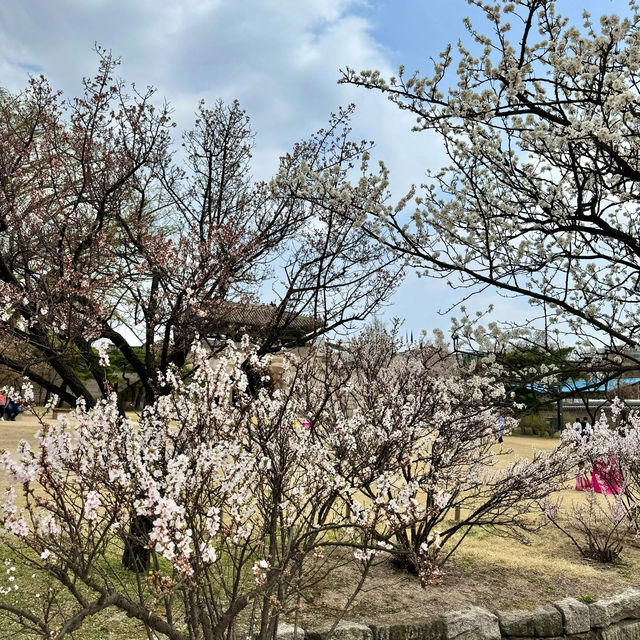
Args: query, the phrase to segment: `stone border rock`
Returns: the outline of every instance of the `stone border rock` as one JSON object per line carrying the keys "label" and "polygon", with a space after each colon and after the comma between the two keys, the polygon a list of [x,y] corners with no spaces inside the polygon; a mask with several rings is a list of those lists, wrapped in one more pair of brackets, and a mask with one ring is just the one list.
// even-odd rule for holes
{"label": "stone border rock", "polygon": [[437,619],[390,625],[367,625],[344,621],[339,623],[331,637],[328,629],[305,630],[300,628],[296,629],[285,623],[280,624],[278,635],[280,640],[293,640],[294,636],[300,640],[494,640],[509,639],[532,640],[536,638],[547,638],[551,640],[640,640],[640,589],[630,588],[621,593],[587,604],[573,598],[567,598],[531,611],[492,611],[479,607],[470,607],[464,610],[449,612]]}

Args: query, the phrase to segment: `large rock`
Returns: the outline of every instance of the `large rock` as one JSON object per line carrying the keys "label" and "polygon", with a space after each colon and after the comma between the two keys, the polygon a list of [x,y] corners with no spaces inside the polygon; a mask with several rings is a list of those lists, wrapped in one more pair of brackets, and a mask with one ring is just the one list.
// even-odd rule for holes
{"label": "large rock", "polygon": [[279,622],[276,636],[277,640],[294,640],[295,637],[298,640],[304,640],[305,636],[305,630],[298,626],[296,631],[296,626],[285,622]]}
{"label": "large rock", "polygon": [[472,607],[465,610],[449,612],[443,616],[444,632],[444,639],[449,640],[500,640],[501,636],[498,618],[493,614],[487,610],[479,607]]}
{"label": "large rock", "polygon": [[[591,631],[589,632],[571,635],[567,635],[563,634],[560,636],[555,636],[544,639],[547,640],[601,640],[601,635],[599,635],[599,632]],[[538,637],[529,637],[527,638],[517,638],[517,640],[538,640]],[[508,637],[504,636],[502,637],[506,639]],[[511,637],[508,638],[511,640]]]}
{"label": "large rock", "polygon": [[330,628],[325,629],[307,630],[306,637],[309,640],[373,640],[373,632],[368,626],[359,623],[346,621],[341,621],[334,630],[333,633],[329,634]]}
{"label": "large rock", "polygon": [[548,605],[532,611],[525,611],[517,610],[505,612],[498,612],[498,616],[501,630],[503,634],[514,637],[521,638],[529,637],[546,638],[557,636],[563,633],[563,625],[562,616],[559,610],[552,606]]}
{"label": "large rock", "polygon": [[623,592],[597,601],[589,605],[590,615],[590,623],[592,628],[604,628],[616,622],[627,619],[636,619],[640,618],[640,590],[633,588],[629,588]]}
{"label": "large rock", "polygon": [[567,634],[575,634],[587,632],[591,629],[590,614],[588,605],[573,598],[566,598],[562,600],[555,602],[554,605],[562,615],[564,631]]}
{"label": "large rock", "polygon": [[612,627],[600,631],[599,640],[640,640],[640,622],[636,621],[630,621],[626,622],[622,622]]}
{"label": "large rock", "polygon": [[373,636],[373,640],[441,640],[444,636],[444,624],[441,618],[436,619],[421,621],[410,623],[385,626],[371,625]]}

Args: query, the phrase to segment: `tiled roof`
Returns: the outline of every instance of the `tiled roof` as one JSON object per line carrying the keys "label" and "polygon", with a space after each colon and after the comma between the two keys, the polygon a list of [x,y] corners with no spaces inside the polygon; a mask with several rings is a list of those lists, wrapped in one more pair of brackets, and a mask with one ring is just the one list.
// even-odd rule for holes
{"label": "tiled roof", "polygon": [[[224,301],[220,303],[213,319],[216,320],[221,333],[233,332],[245,328],[250,332],[254,330],[261,330],[274,324],[276,313],[280,310],[274,305],[243,303]],[[312,332],[322,326],[322,322],[310,316],[288,312],[284,312],[277,322],[277,326],[290,333],[304,334]]]}

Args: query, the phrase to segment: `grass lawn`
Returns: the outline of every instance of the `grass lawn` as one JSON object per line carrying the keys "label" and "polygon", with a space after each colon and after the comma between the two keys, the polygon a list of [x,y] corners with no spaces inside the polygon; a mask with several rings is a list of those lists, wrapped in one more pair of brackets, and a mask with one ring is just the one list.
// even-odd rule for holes
{"label": "grass lawn", "polygon": [[[630,542],[618,564],[605,566],[582,559],[569,540],[554,528],[547,527],[531,537],[528,544],[478,531],[468,536],[449,565],[445,566],[445,575],[439,583],[422,590],[416,577],[397,571],[385,560],[374,568],[366,588],[358,597],[349,619],[371,622],[388,623],[438,615],[444,611],[476,604],[494,609],[531,608],[568,596],[598,598],[640,582],[640,543]],[[303,606],[302,621],[309,627],[317,626],[345,601],[350,592],[349,587],[353,582],[353,570],[347,567],[332,573],[324,587],[317,589]],[[82,640],[143,638],[147,635],[137,624],[115,610],[98,615],[72,637]],[[21,438],[34,442],[34,435],[39,426],[35,417],[21,414],[15,422],[0,422],[0,449],[14,450]],[[551,450],[558,440],[520,436],[506,437],[504,447],[521,457],[529,457],[533,449]],[[41,579],[32,580],[17,567],[16,573],[21,584],[20,599],[28,598],[37,604],[36,593],[47,586]],[[583,494],[569,488],[561,493],[565,502],[583,499]],[[0,564],[0,587],[6,583],[4,565]],[[0,546],[0,563],[6,558],[6,548]],[[0,621],[0,637],[10,637],[5,635]]]}

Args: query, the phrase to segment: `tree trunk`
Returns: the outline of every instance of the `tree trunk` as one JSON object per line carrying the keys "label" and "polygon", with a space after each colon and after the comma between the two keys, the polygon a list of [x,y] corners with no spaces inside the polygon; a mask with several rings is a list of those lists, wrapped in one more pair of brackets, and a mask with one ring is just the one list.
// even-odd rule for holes
{"label": "tree trunk", "polygon": [[145,573],[149,570],[150,554],[150,550],[148,546],[148,538],[153,524],[151,519],[147,516],[134,515],[131,521],[128,535],[125,540],[125,547],[122,558],[122,564],[124,568],[137,573]]}

